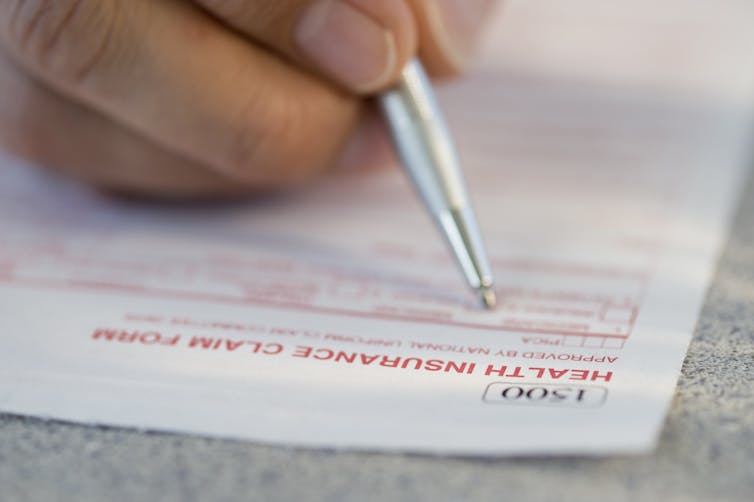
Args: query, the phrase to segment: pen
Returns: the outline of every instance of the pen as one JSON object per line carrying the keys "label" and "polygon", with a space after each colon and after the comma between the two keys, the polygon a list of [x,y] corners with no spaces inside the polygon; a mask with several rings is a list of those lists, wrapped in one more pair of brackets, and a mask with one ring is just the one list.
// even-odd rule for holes
{"label": "pen", "polygon": [[414,58],[405,67],[398,83],[378,97],[378,102],[388,123],[392,137],[403,166],[450,247],[469,285],[477,292],[486,308],[494,308],[496,301],[493,278],[475,216],[468,194],[453,141],[442,114],[428,78],[419,60]]}

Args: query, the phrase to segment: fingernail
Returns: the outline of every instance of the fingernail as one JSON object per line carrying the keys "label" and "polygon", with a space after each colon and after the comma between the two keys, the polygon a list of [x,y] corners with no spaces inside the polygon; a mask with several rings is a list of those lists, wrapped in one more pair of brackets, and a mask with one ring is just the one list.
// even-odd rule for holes
{"label": "fingernail", "polygon": [[460,70],[466,67],[472,54],[480,29],[491,10],[495,0],[430,0],[429,4],[430,22],[440,45],[446,56],[455,67]]}
{"label": "fingernail", "polygon": [[345,0],[318,0],[304,11],[295,29],[295,41],[302,52],[309,57],[327,73],[344,84],[357,91],[370,91],[385,83],[393,74],[397,58],[395,41],[392,33],[377,22]]}

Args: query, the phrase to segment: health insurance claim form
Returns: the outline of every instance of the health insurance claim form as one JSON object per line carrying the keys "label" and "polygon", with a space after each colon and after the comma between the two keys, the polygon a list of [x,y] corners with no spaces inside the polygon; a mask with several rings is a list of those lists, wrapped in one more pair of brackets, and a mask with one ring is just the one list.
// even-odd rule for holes
{"label": "health insurance claim form", "polygon": [[454,127],[498,282],[500,305],[494,312],[481,311],[401,172],[351,173],[287,195],[249,203],[170,207],[112,201],[6,157],[0,172],[0,411],[82,422],[202,434],[302,446],[488,455],[541,453],[598,454],[645,451],[654,446],[746,168],[754,87],[754,4],[746,1],[545,2],[509,2],[490,31],[481,58],[468,79],[443,88],[440,96]]}

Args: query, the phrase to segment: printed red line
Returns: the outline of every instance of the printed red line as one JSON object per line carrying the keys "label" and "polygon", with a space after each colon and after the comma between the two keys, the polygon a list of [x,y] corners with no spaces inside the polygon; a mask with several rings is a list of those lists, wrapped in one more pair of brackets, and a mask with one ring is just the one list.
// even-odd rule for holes
{"label": "printed red line", "polygon": [[589,333],[574,331],[541,329],[484,324],[459,321],[447,321],[415,316],[386,314],[350,310],[253,298],[236,297],[225,295],[167,290],[142,286],[74,280],[59,281],[46,279],[34,279],[5,276],[0,276],[0,281],[15,285],[49,289],[102,291],[115,294],[123,293],[169,299],[201,301],[239,305],[256,305],[279,309],[294,310],[325,314],[332,314],[353,317],[417,323],[445,325],[479,330],[552,335],[627,339],[629,335],[619,335],[608,333]]}

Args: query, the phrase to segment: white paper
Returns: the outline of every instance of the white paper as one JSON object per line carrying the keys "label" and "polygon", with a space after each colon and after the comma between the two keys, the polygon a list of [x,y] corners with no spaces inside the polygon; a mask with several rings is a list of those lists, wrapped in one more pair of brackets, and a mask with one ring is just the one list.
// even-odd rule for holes
{"label": "white paper", "polygon": [[499,309],[481,312],[434,227],[399,170],[340,176],[289,194],[253,202],[190,206],[144,205],[111,200],[5,157],[0,163],[0,401],[1,411],[76,421],[211,435],[302,446],[486,455],[544,453],[602,454],[646,451],[655,444],[745,170],[749,144],[754,67],[754,3],[744,2],[675,2],[509,2],[485,42],[481,59],[467,79],[443,88],[439,94],[455,133],[498,283]]}

